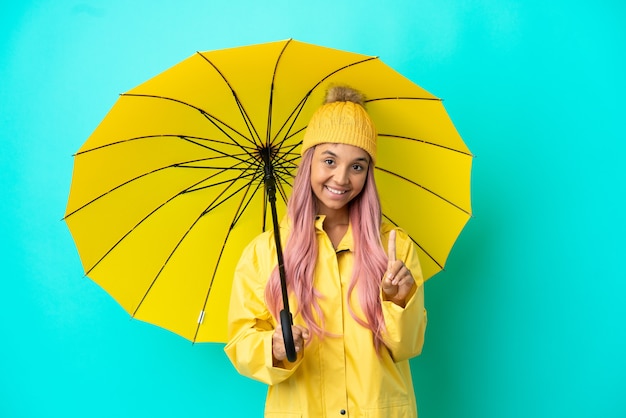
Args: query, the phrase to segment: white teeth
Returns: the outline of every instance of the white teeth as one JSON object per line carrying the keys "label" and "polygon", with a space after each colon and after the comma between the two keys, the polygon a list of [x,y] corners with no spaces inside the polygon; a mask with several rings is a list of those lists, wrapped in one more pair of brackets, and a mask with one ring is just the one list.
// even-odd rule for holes
{"label": "white teeth", "polygon": [[342,191],[330,188],[331,187],[326,186],[327,190],[329,190],[331,193],[339,195],[347,193],[345,192],[347,191]]}

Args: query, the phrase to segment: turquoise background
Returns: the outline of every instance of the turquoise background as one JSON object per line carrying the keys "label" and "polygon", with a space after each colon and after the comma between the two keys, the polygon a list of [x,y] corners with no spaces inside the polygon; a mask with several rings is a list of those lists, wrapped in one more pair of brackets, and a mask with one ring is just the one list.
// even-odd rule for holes
{"label": "turquoise background", "polygon": [[0,8],[0,87],[1,183],[0,397],[0,417],[91,417],[262,416],[265,386],[238,376],[227,361],[219,344],[192,344],[174,334],[131,318],[102,290],[84,275],[74,245],[62,218],[70,185],[73,152],[84,142],[121,93],[198,51],[291,38],[380,57],[387,63],[441,98],[475,157],[472,183],[474,216],[453,248],[446,270],[427,283],[426,294],[430,321],[423,355],[412,361],[420,418],[626,417],[626,275],[623,270],[625,173],[623,160],[626,150],[623,131],[626,63],[626,9],[623,2],[454,0],[319,1],[95,1],[43,0],[3,2]]}

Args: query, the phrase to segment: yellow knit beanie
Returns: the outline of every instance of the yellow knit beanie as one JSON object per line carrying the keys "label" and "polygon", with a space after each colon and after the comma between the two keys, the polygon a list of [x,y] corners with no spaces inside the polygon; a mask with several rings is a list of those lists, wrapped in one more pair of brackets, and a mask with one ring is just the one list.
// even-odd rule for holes
{"label": "yellow knit beanie", "polygon": [[337,86],[329,89],[325,102],[313,115],[306,129],[301,149],[302,155],[309,148],[322,143],[336,143],[352,145],[360,148],[368,152],[374,162],[376,158],[376,146],[377,134],[374,124],[363,106],[363,96],[356,90],[343,86]]}

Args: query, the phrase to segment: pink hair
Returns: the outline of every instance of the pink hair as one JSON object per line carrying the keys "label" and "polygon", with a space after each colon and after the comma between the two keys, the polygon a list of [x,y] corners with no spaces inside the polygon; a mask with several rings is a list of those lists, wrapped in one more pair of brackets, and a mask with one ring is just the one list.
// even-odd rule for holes
{"label": "pink hair", "polygon": [[[380,237],[381,215],[381,208],[374,178],[373,164],[370,164],[366,181],[362,192],[350,202],[349,210],[354,242],[354,268],[348,291],[348,304],[352,317],[361,325],[372,331],[376,350],[380,350],[385,329],[380,298],[380,284],[387,267],[387,257],[383,249]],[[287,210],[291,225],[291,234],[287,239],[284,251],[284,261],[288,291],[297,299],[297,310],[294,314],[300,314],[309,330],[319,337],[327,335],[324,329],[324,315],[317,300],[323,297],[314,287],[314,271],[318,255],[315,220],[317,214],[316,203],[310,184],[311,165],[314,147],[304,153],[299,169],[294,181],[292,195],[289,200]],[[269,310],[276,318],[282,307],[282,301],[278,268],[271,275],[265,290],[265,295]],[[359,318],[349,303],[350,297],[356,287],[358,291],[358,297],[365,319]]]}

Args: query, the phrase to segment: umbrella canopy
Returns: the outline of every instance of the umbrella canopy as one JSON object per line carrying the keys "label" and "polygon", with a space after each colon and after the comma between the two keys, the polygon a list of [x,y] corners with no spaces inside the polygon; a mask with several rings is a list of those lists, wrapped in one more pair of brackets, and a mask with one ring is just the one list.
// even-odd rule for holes
{"label": "umbrella canopy", "polygon": [[417,245],[426,279],[442,270],[454,242],[471,215],[470,194],[471,153],[456,130],[440,100],[374,57],[289,40],[249,46],[197,53],[121,96],[75,156],[73,177],[65,218],[77,247],[86,275],[103,287],[132,317],[164,327],[194,342],[225,342],[231,279],[243,247],[261,232],[273,226],[264,179],[264,160],[271,159],[276,187],[278,216],[283,217],[300,153],[300,146],[306,125],[331,85],[344,84],[365,93],[366,107],[379,132],[376,177],[385,219],[405,229]]}

